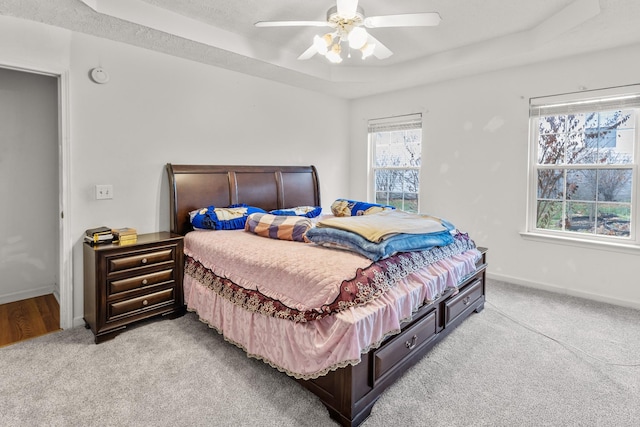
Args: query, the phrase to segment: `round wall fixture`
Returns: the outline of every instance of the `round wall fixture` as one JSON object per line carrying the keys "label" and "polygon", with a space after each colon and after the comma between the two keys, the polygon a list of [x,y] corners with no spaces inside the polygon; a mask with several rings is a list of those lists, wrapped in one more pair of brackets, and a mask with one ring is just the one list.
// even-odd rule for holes
{"label": "round wall fixture", "polygon": [[90,71],[90,76],[92,80],[96,83],[101,84],[107,83],[109,80],[109,76],[107,72],[103,69],[98,67],[99,68],[95,68]]}

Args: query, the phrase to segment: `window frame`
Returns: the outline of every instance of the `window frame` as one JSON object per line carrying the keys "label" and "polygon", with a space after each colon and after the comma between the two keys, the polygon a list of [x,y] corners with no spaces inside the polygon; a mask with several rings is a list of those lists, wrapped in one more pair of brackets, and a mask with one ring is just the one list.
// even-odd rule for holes
{"label": "window frame", "polygon": [[[525,238],[538,241],[549,241],[573,245],[594,247],[637,253],[640,248],[640,178],[639,174],[640,154],[640,84],[620,87],[578,92],[530,99],[529,128],[529,148],[527,196],[526,231],[520,234]],[[628,236],[611,236],[600,234],[593,234],[562,230],[537,228],[538,180],[538,171],[545,170],[563,170],[567,171],[579,169],[593,170],[612,169],[627,169],[631,171],[630,214],[630,228]],[[633,127],[634,131],[633,161],[628,164],[580,163],[540,164],[538,153],[540,131],[539,120],[544,117],[576,113],[586,113],[612,111],[618,109],[634,109],[632,126],[627,123],[625,127]],[[565,213],[567,198],[565,194],[561,200],[563,204],[563,214]]]}
{"label": "window frame", "polygon": [[[404,208],[405,194],[415,194],[416,213],[420,213],[420,187],[423,146],[423,130],[422,113],[412,113],[410,114],[372,119],[368,120],[368,130],[367,134],[368,142],[368,186],[367,197],[369,202],[376,203],[377,199],[376,176],[376,172],[381,170],[402,171],[416,171],[418,176],[418,184],[415,193],[410,191],[402,191]],[[420,158],[420,166],[376,166],[376,146],[373,134],[383,132],[403,131],[404,130],[419,130],[420,136],[419,146]]]}

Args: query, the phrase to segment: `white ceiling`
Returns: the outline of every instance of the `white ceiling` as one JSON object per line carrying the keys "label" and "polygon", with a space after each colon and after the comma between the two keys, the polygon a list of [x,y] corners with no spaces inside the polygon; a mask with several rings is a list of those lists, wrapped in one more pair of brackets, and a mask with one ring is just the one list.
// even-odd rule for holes
{"label": "white ceiling", "polygon": [[640,0],[359,0],[366,16],[438,11],[443,20],[438,27],[384,28],[368,30],[395,53],[386,60],[352,58],[335,65],[318,55],[304,62],[296,58],[310,46],[314,35],[326,32],[325,28],[299,27],[257,28],[252,24],[261,20],[325,20],[328,7],[335,5],[335,1],[269,0],[40,0],[36,1],[0,0],[0,14],[32,20],[145,48],[345,98],[355,98],[466,75],[640,42]]}

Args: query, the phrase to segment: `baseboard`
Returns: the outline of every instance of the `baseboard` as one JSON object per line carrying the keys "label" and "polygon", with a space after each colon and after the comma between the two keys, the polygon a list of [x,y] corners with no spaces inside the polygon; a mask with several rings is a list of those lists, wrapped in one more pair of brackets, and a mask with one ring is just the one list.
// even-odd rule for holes
{"label": "baseboard", "polygon": [[60,295],[59,290],[57,287],[53,292],[54,297],[58,303],[59,305],[60,303]]}
{"label": "baseboard", "polygon": [[4,304],[22,300],[37,297],[46,295],[53,294],[56,288],[54,284],[49,286],[45,286],[38,288],[32,289],[1,295],[0,296],[0,304]]}
{"label": "baseboard", "polygon": [[506,275],[486,272],[486,278],[531,288],[539,289],[566,295],[607,303],[614,305],[632,308],[640,310],[640,301],[634,301],[624,300],[607,296],[554,285],[526,280]]}
{"label": "baseboard", "polygon": [[85,322],[83,317],[74,317],[73,320],[73,326],[74,328],[80,326],[85,326]]}

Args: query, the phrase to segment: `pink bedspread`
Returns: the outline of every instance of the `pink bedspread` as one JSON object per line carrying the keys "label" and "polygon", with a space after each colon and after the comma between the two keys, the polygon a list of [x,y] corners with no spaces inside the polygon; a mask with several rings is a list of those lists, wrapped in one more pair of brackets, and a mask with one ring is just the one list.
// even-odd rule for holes
{"label": "pink bedspread", "polygon": [[[312,244],[271,239],[239,231],[193,231],[185,237],[186,271],[184,280],[185,300],[188,310],[197,312],[201,320],[224,335],[225,339],[243,348],[249,356],[257,358],[296,378],[315,378],[335,369],[359,362],[361,354],[380,345],[383,339],[400,331],[400,323],[408,319],[425,301],[430,302],[447,289],[456,286],[462,278],[475,271],[475,262],[480,255],[477,250],[471,249],[431,263],[425,267],[410,269],[415,259],[398,259],[404,264],[387,269],[373,270],[369,259],[353,253],[325,248]],[[344,303],[344,289],[359,281],[358,274],[370,273],[372,283],[377,286],[381,281],[381,270],[385,273],[384,283],[374,292],[365,292],[368,300]]]}

